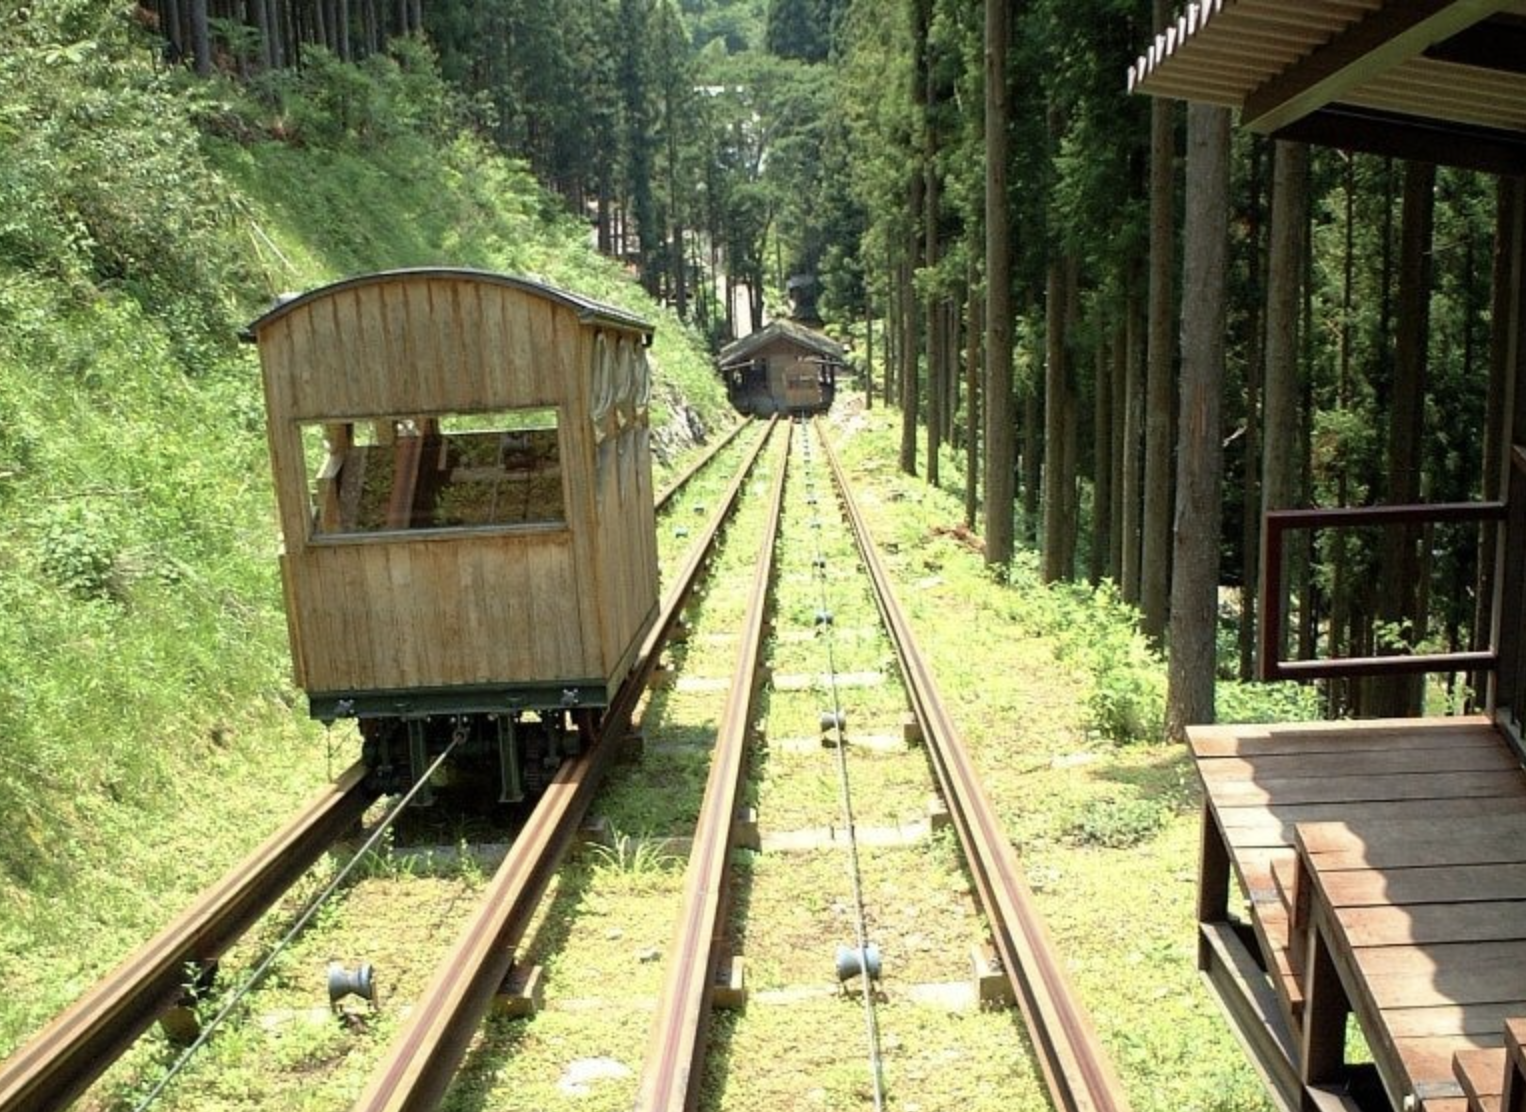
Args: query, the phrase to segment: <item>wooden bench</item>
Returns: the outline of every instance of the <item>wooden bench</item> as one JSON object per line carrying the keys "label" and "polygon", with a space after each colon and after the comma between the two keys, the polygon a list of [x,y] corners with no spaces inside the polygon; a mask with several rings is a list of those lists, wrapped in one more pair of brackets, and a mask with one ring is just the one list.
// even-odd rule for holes
{"label": "wooden bench", "polygon": [[[1503,1047],[1505,1021],[1526,1014],[1526,865],[1526,801],[1513,813],[1481,812],[1439,822],[1429,819],[1367,819],[1305,824],[1298,827],[1300,882],[1307,892],[1310,954],[1303,1049],[1305,1081],[1329,1081],[1345,1064],[1346,1015],[1354,1012],[1394,1107],[1463,1109],[1469,1096],[1453,1068],[1460,1052],[1464,1066],[1481,1064],[1471,1051]],[[1503,1091],[1504,1057],[1499,1058],[1497,1079],[1474,1085],[1481,1108]],[[1501,777],[1519,785],[1520,773]]]}
{"label": "wooden bench", "polygon": [[[1440,941],[1456,922],[1440,907],[1509,900],[1516,888],[1495,889],[1508,875],[1470,875],[1443,868],[1384,877],[1363,869],[1312,869],[1300,835],[1339,840],[1337,830],[1393,830],[1407,822],[1417,830],[1453,830],[1460,845],[1475,840],[1474,821],[1494,819],[1522,824],[1520,883],[1526,884],[1526,778],[1515,755],[1486,718],[1463,718],[1194,728],[1188,733],[1204,789],[1204,828],[1199,906],[1200,964],[1283,1107],[1326,1106],[1321,1086],[1339,1090],[1355,1076],[1345,1048],[1344,984],[1364,968],[1389,970],[1373,977],[1402,979],[1412,963],[1436,960],[1420,946],[1472,947],[1474,942]],[[1462,1112],[1465,1094],[1451,1071],[1453,1051],[1501,1044],[1505,1012],[1470,1011],[1459,1039],[1426,1027],[1414,1006],[1395,1009],[1393,1015],[1358,1005],[1355,1010],[1370,1043],[1377,1075],[1398,1109],[1416,1083],[1431,1112]],[[1400,1024],[1397,1046],[1380,1032],[1383,1018]],[[1522,966],[1526,977],[1526,904],[1520,904]],[[1432,942],[1419,943],[1403,933],[1411,919]],[[1364,967],[1349,956],[1353,937],[1363,949]],[[1329,919],[1316,953],[1316,919]],[[1489,1033],[1472,1030],[1488,1018]]]}

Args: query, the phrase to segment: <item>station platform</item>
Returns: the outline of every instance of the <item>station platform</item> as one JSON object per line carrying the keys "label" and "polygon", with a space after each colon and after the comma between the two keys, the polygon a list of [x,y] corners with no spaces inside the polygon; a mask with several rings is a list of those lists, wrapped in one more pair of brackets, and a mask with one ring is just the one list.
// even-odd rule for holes
{"label": "station platform", "polygon": [[1478,717],[1195,727],[1188,736],[1205,795],[1198,913],[1200,966],[1277,1102],[1286,1110],[1335,1109],[1400,1112],[1524,1111],[1526,1103],[1521,1037],[1526,1037],[1526,775],[1516,752],[1489,719]]}

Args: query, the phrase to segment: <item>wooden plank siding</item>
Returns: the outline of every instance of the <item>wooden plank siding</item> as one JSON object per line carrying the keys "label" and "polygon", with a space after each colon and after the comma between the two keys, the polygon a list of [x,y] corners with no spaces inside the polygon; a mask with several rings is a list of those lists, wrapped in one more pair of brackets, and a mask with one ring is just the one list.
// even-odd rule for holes
{"label": "wooden plank siding", "polygon": [[[582,372],[572,374],[566,358],[556,358],[556,369],[543,366],[558,340],[558,317],[569,319],[573,330],[583,328],[572,308],[547,302],[514,287],[478,285],[458,279],[412,277],[380,281],[370,286],[349,286],[303,304],[263,326],[258,335],[273,417],[296,421],[367,418],[385,414],[467,412],[516,407],[555,406],[572,399]],[[479,321],[469,337],[462,330]]]}
{"label": "wooden plank siding", "polygon": [[[313,292],[255,322],[268,413],[268,438],[284,543],[282,570],[296,676],[309,692],[333,693],[604,681],[611,693],[656,611],[657,564],[649,448],[644,422],[623,434],[623,473],[602,473],[588,412],[596,334],[641,349],[651,330],[633,318],[524,281],[458,271],[416,271],[370,276]],[[564,523],[314,535],[302,426],[368,422],[377,418],[497,412],[516,409],[556,410]],[[393,505],[392,524],[404,522],[403,506]]]}

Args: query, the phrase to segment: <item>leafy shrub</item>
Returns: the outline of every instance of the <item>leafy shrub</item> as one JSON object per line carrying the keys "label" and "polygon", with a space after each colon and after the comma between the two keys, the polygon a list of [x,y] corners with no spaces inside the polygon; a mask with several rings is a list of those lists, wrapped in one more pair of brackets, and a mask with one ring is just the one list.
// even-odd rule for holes
{"label": "leafy shrub", "polygon": [[1067,837],[1076,844],[1113,849],[1129,848],[1150,839],[1163,828],[1172,816],[1172,807],[1158,800],[1138,798],[1096,800],[1088,803],[1067,830]]}
{"label": "leafy shrub", "polygon": [[1215,706],[1217,720],[1226,723],[1249,722],[1306,721],[1320,718],[1322,714],[1318,690],[1313,686],[1291,682],[1267,683],[1220,680],[1216,686]]}
{"label": "leafy shrub", "polygon": [[107,599],[116,594],[113,572],[120,543],[115,531],[100,511],[89,505],[69,504],[52,508],[42,525],[39,540],[39,557],[41,568],[55,583],[78,597],[86,599]]}
{"label": "leafy shrub", "polygon": [[1164,671],[1162,662],[1138,631],[1137,616],[1110,581],[1093,588],[1083,583],[1043,583],[1035,552],[1018,552],[1005,578],[1017,591],[1008,615],[1023,631],[1055,640],[1058,659],[1081,667],[1092,680],[1086,703],[1091,726],[1109,740],[1122,745],[1158,737],[1164,718]]}
{"label": "leafy shrub", "polygon": [[10,421],[0,422],[0,498],[8,488],[7,481],[25,473],[31,466],[36,456],[39,443],[39,438],[35,430],[17,421],[13,415]]}

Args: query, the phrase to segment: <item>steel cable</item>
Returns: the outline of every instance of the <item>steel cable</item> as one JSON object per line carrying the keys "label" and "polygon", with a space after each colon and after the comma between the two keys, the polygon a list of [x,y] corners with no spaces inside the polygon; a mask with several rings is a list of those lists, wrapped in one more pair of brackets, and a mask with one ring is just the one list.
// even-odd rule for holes
{"label": "steel cable", "polygon": [[280,955],[284,952],[353,871],[389,830],[404,809],[429,781],[433,774],[467,735],[464,726],[458,725],[448,745],[408,791],[386,814],[352,858],[322,890],[308,902],[295,922],[218,1011],[201,1029],[194,1041],[186,1047],[164,1075],[134,1107],[133,1112],[144,1112],[154,1104],[175,1077],[183,1071],[193,1057],[210,1039],[213,1032],[223,1023],[242,1000],[262,982]]}
{"label": "steel cable", "polygon": [[[827,677],[831,703],[831,727],[835,734],[840,801],[847,837],[849,868],[854,904],[854,924],[859,961],[872,1087],[874,1112],[882,1112],[885,1106],[884,1074],[878,1022],[868,958],[868,935],[862,877],[851,798],[842,712],[837,680],[834,627],[830,620],[820,620],[818,626],[824,640],[827,659]],[[826,576],[826,563],[819,530],[815,529],[813,568],[817,577],[820,602],[818,616],[822,619],[829,618]],[[808,469],[814,466],[807,441],[805,454]],[[798,425],[804,437],[810,436],[807,426],[803,422]]]}

